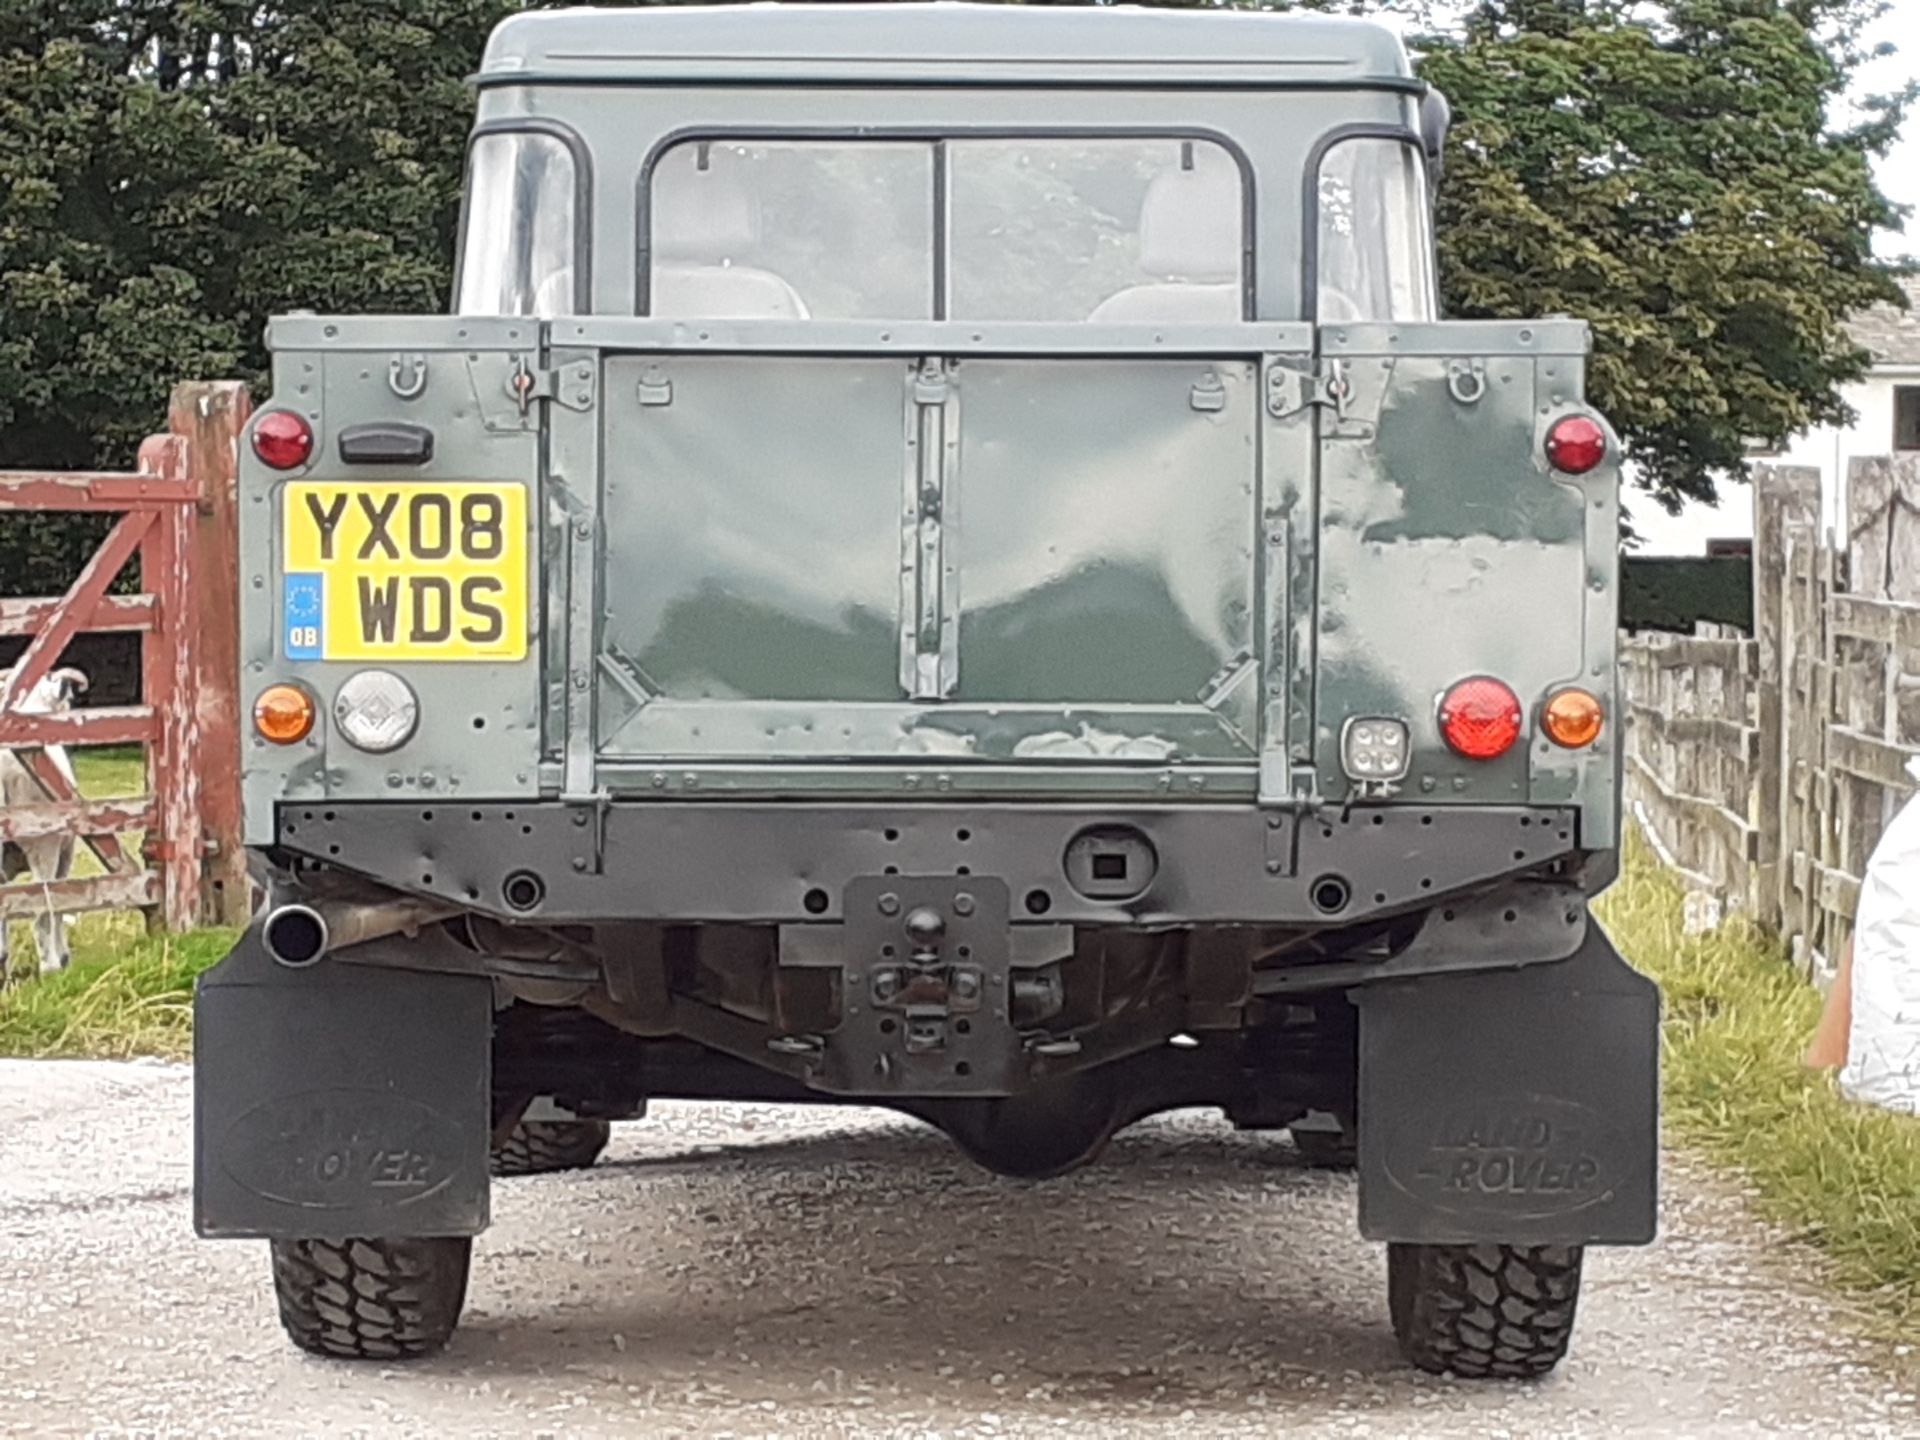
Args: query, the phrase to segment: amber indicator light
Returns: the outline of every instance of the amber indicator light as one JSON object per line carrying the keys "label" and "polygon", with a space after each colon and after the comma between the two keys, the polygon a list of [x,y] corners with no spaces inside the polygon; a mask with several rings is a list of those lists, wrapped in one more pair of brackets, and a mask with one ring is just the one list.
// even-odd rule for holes
{"label": "amber indicator light", "polygon": [[262,738],[277,744],[293,744],[305,738],[312,730],[316,714],[313,699],[296,685],[276,684],[262,691],[255,702],[253,714],[255,730]]}
{"label": "amber indicator light", "polygon": [[1600,736],[1604,723],[1604,710],[1598,698],[1583,689],[1570,688],[1559,691],[1548,700],[1542,718],[1543,729],[1554,743],[1566,748],[1580,748],[1590,745]]}

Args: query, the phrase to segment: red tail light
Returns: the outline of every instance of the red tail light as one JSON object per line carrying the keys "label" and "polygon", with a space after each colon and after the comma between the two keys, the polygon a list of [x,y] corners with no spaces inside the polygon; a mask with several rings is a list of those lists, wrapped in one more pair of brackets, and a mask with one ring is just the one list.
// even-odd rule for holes
{"label": "red tail light", "polygon": [[314,442],[313,432],[305,419],[292,411],[276,410],[262,415],[255,422],[252,432],[252,446],[261,463],[278,470],[290,470],[305,464],[312,454]]}
{"label": "red tail light", "polygon": [[1510,687],[1492,677],[1472,677],[1450,687],[1440,703],[1439,721],[1444,739],[1453,750],[1469,759],[1486,760],[1498,757],[1513,746],[1521,734],[1523,716],[1520,702]]}
{"label": "red tail light", "polygon": [[1588,473],[1602,463],[1608,451],[1605,432],[1598,422],[1586,415],[1570,415],[1559,420],[1550,429],[1546,443],[1547,457],[1555,469],[1568,474],[1579,475]]}

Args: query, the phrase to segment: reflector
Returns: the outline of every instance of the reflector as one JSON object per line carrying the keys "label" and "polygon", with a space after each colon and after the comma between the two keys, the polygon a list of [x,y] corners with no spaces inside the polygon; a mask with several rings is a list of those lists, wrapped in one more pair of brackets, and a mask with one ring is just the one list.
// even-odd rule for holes
{"label": "reflector", "polygon": [[1557,422],[1550,430],[1546,444],[1547,457],[1555,468],[1565,473],[1577,475],[1589,473],[1606,458],[1607,446],[1605,431],[1593,418],[1583,415],[1570,415]]}
{"label": "reflector", "polygon": [[259,416],[253,425],[251,438],[254,450],[261,462],[274,469],[289,470],[304,465],[311,456],[314,440],[312,429],[305,419],[291,411],[275,410]]}

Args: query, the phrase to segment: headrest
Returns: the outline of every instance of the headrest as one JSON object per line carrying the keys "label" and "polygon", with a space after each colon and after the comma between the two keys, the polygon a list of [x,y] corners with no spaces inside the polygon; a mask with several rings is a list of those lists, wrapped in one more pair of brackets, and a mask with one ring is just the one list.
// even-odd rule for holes
{"label": "headrest", "polygon": [[[687,143],[670,152],[656,168],[652,181],[650,212],[652,254],[655,261],[692,262],[714,265],[741,259],[759,241],[760,217],[757,199],[722,149]],[[707,150],[707,169],[699,168],[700,151]]]}
{"label": "headrest", "polygon": [[1223,154],[1196,146],[1193,168],[1171,170],[1158,175],[1148,186],[1140,211],[1140,267],[1151,275],[1203,283],[1227,282],[1239,278],[1242,258],[1241,176],[1233,162]]}

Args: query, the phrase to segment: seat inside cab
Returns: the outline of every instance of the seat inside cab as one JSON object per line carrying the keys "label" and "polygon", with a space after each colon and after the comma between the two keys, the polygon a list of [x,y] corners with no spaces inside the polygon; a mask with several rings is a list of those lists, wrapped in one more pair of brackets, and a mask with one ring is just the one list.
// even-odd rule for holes
{"label": "seat inside cab", "polygon": [[1095,323],[1231,323],[1242,319],[1240,178],[1232,161],[1223,153],[1198,150],[1187,167],[1165,171],[1149,183],[1139,214],[1139,269],[1158,278],[1122,289],[1099,303],[1088,318]]}
{"label": "seat inside cab", "polygon": [[677,146],[662,159],[653,180],[650,220],[653,257],[648,311],[659,317],[723,319],[807,319],[810,311],[788,280],[768,270],[738,263],[739,256],[752,253],[760,241],[762,217],[757,195],[728,169],[726,152],[702,145]]}

